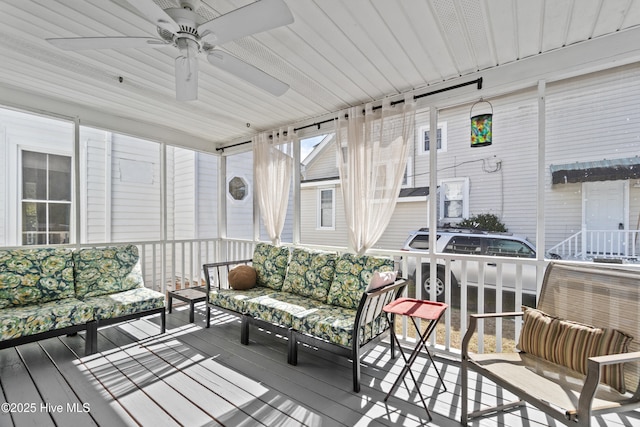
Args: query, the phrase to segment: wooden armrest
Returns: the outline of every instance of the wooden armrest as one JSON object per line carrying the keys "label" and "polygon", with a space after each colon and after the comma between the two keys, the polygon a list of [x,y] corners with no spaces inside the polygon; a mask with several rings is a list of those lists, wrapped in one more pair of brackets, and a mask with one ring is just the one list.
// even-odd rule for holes
{"label": "wooden armrest", "polygon": [[469,324],[466,332],[463,338],[461,347],[463,359],[468,359],[468,349],[469,343],[472,338],[475,331],[476,331],[478,319],[484,320],[485,319],[497,318],[510,317],[523,317],[523,312],[519,312],[486,313],[472,314],[469,315]]}

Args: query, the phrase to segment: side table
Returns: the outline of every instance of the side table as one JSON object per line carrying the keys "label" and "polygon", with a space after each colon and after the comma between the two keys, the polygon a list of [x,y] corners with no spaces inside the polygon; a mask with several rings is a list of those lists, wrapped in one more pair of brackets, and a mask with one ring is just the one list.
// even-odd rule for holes
{"label": "side table", "polygon": [[[411,366],[419,355],[423,347],[431,362],[445,391],[446,391],[446,386],[435,363],[427,347],[427,341],[435,329],[438,322],[448,308],[447,304],[438,302],[408,298],[400,298],[385,306],[383,310],[386,314],[388,319],[391,324],[391,335],[398,347],[405,363],[405,365],[386,396],[384,400],[386,402],[399,383],[408,373],[410,374],[430,421],[432,417],[420,390],[420,386],[411,370]],[[416,330],[417,340],[416,346],[407,358],[396,335],[394,326],[391,322],[390,314],[397,315],[408,316],[412,321]],[[421,334],[416,320],[417,318],[430,321],[424,332]]]}
{"label": "side table", "polygon": [[172,306],[173,298],[189,303],[190,305],[189,319],[190,323],[194,323],[194,305],[199,302],[206,301],[206,287],[195,287],[193,288],[187,288],[168,292],[168,312],[171,313],[172,311]]}

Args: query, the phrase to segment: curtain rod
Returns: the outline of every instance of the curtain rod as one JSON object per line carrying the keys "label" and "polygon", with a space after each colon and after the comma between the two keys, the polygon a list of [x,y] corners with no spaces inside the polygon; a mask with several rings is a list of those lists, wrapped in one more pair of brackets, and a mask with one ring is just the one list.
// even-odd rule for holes
{"label": "curtain rod", "polygon": [[[482,89],[483,79],[484,78],[480,77],[475,80],[428,92],[419,95],[415,95],[412,99],[416,100],[425,97],[444,92],[475,84],[477,84],[477,90]],[[338,118],[330,119],[295,128],[294,127],[294,132],[313,127],[317,127],[319,131],[322,124],[332,122]],[[217,148],[215,150],[224,152],[225,149],[247,144],[251,143],[253,141],[246,141]],[[402,99],[390,103],[391,107],[406,101]],[[372,107],[373,111],[382,108],[382,105]],[[287,132],[285,130],[284,135],[286,136]],[[346,114],[344,118],[349,118]]]}

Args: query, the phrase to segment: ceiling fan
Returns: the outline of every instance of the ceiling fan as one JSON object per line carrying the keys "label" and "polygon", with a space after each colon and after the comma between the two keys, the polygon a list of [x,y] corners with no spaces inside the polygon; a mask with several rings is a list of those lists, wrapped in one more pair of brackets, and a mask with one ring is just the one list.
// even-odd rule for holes
{"label": "ceiling fan", "polygon": [[208,21],[195,12],[200,6],[201,0],[179,0],[180,8],[163,9],[152,0],[126,0],[156,26],[160,38],[146,37],[98,37],[54,38],[46,39],[49,43],[64,50],[72,50],[138,48],[173,46],[177,48],[179,53],[175,60],[176,99],[180,101],[196,100],[198,87],[198,53],[204,52],[209,63],[242,79],[276,96],[280,96],[288,90],[289,86],[274,77],[228,53],[214,47],[240,38],[289,24],[295,20],[283,0],[260,0],[237,9]]}

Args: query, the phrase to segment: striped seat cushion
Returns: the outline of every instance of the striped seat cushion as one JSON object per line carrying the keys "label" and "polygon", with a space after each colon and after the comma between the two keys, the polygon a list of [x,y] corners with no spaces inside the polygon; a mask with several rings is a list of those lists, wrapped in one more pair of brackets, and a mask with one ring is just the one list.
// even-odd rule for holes
{"label": "striped seat cushion", "polygon": [[[524,322],[517,348],[522,351],[568,368],[583,374],[587,374],[587,359],[591,357],[627,352],[631,337],[615,329],[599,328],[550,316],[540,310],[524,307]],[[622,393],[626,392],[624,377],[623,365],[618,364],[606,366],[601,372],[601,382],[607,384]]]}

